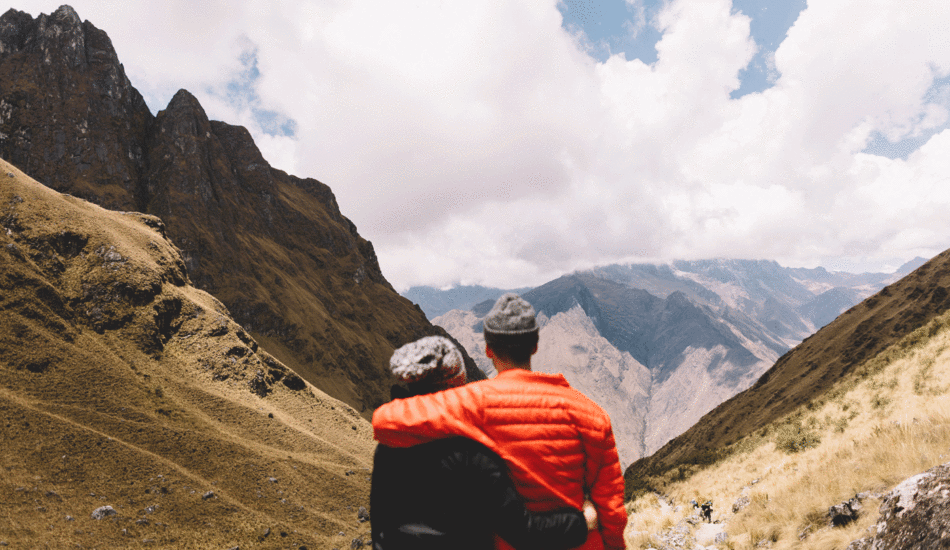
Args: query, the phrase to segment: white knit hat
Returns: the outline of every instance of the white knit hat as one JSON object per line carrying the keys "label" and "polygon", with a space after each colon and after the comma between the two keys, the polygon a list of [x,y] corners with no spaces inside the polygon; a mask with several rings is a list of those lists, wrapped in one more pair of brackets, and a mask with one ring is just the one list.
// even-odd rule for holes
{"label": "white knit hat", "polygon": [[407,384],[424,384],[434,390],[445,389],[463,385],[466,381],[464,363],[461,353],[451,341],[441,336],[428,336],[398,348],[393,354],[390,360],[390,367],[393,374]]}

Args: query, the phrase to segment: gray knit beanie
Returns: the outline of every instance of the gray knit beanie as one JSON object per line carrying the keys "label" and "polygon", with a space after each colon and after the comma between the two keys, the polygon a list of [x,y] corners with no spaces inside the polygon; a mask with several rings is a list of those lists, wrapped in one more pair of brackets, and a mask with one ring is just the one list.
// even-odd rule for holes
{"label": "gray knit beanie", "polygon": [[538,331],[534,307],[515,293],[506,293],[498,299],[483,321],[484,331],[496,334],[517,335]]}
{"label": "gray knit beanie", "polygon": [[463,385],[467,380],[462,355],[451,341],[441,336],[428,336],[407,344],[395,350],[390,360],[391,371],[397,378],[410,385],[424,385],[434,391]]}

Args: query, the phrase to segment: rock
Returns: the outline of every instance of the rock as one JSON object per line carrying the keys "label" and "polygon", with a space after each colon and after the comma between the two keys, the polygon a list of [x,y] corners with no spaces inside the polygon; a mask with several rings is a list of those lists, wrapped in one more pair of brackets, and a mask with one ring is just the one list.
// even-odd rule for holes
{"label": "rock", "polygon": [[365,507],[361,506],[358,511],[357,516],[360,523],[366,522],[370,520],[370,515],[368,511]]}
{"label": "rock", "polygon": [[351,541],[350,549],[352,550],[356,550],[360,549],[364,547],[364,541],[359,537],[355,538]]}
{"label": "rock", "polygon": [[858,518],[860,512],[863,508],[857,496],[844,502],[830,507],[828,513],[828,518],[831,524],[835,527],[841,527],[847,525]]}
{"label": "rock", "polygon": [[950,538],[950,462],[907,479],[884,496],[884,500],[879,509],[880,517],[878,523],[870,528],[872,536],[852,541],[847,548],[851,550],[903,550],[946,547],[946,543]]}
{"label": "rock", "polygon": [[728,539],[728,534],[725,532],[721,532],[716,535],[714,541],[717,544],[721,544],[725,543]]}
{"label": "rock", "polygon": [[214,492],[212,491],[208,491],[202,495],[202,499],[207,500],[215,496]]}
{"label": "rock", "polygon": [[748,495],[742,495],[732,504],[732,512],[737,513],[750,503],[750,499]]}
{"label": "rock", "polygon": [[107,505],[98,508],[93,511],[91,515],[92,519],[97,520],[101,520],[107,517],[114,516],[118,514],[112,507]]}

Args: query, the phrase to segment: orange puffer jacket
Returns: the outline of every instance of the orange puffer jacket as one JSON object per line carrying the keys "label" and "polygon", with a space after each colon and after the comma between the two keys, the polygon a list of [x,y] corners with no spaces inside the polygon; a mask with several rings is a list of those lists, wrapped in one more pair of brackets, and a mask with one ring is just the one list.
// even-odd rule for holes
{"label": "orange puffer jacket", "polygon": [[[623,504],[623,480],[609,417],[600,407],[569,385],[563,376],[513,369],[498,374],[495,378],[436,393],[395,400],[378,408],[373,415],[374,436],[382,444],[394,447],[405,447],[451,436],[465,436],[480,442],[497,452],[509,465],[512,479],[530,511],[548,511],[566,506],[581,507],[588,493],[598,512],[599,532],[591,532],[585,544],[579,547],[586,550],[622,550],[624,546],[622,535],[627,519]],[[511,548],[500,539],[496,538],[496,548]]]}

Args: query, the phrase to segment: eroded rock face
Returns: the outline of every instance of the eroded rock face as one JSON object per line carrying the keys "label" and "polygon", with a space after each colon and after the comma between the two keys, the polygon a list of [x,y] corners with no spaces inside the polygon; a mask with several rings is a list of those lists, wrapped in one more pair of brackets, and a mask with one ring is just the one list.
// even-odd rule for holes
{"label": "eroded rock face", "polygon": [[0,17],[0,156],[48,186],[86,199],[111,209],[138,210],[141,179],[149,127],[153,118],[140,94],[131,85],[107,35],[89,22],[83,22],[72,7],[63,6],[50,15],[41,14],[35,20],[28,14],[12,9]]}
{"label": "eroded rock face", "polygon": [[[354,224],[341,213],[330,188],[317,180],[296,178],[267,164],[246,128],[210,120],[196,98],[185,90],[178,91],[166,109],[154,116],[129,81],[108,36],[66,5],[51,14],[37,17],[12,9],[0,16],[0,156],[45,185],[112,210],[145,212],[148,220],[164,220],[161,233],[178,247],[192,284],[222,300],[236,321],[300,376],[369,416],[374,407],[388,400],[392,380],[386,367],[393,349],[422,336],[446,333],[428,322],[423,312],[398,295],[383,277],[372,244],[360,236]],[[155,287],[103,289],[93,281],[88,285],[89,317],[103,329],[125,325],[130,321],[116,316],[113,295],[136,303],[149,298]],[[107,268],[124,265],[120,250],[92,250]],[[155,311],[162,325],[175,314],[175,303],[166,303]],[[48,247],[82,248],[68,236]],[[473,362],[467,359],[473,379],[480,376]]]}
{"label": "eroded rock face", "polygon": [[854,541],[848,546],[848,550],[873,550],[934,549],[950,547],[950,462],[907,479],[886,495],[880,509],[880,519],[876,525],[871,528],[872,536]]}

